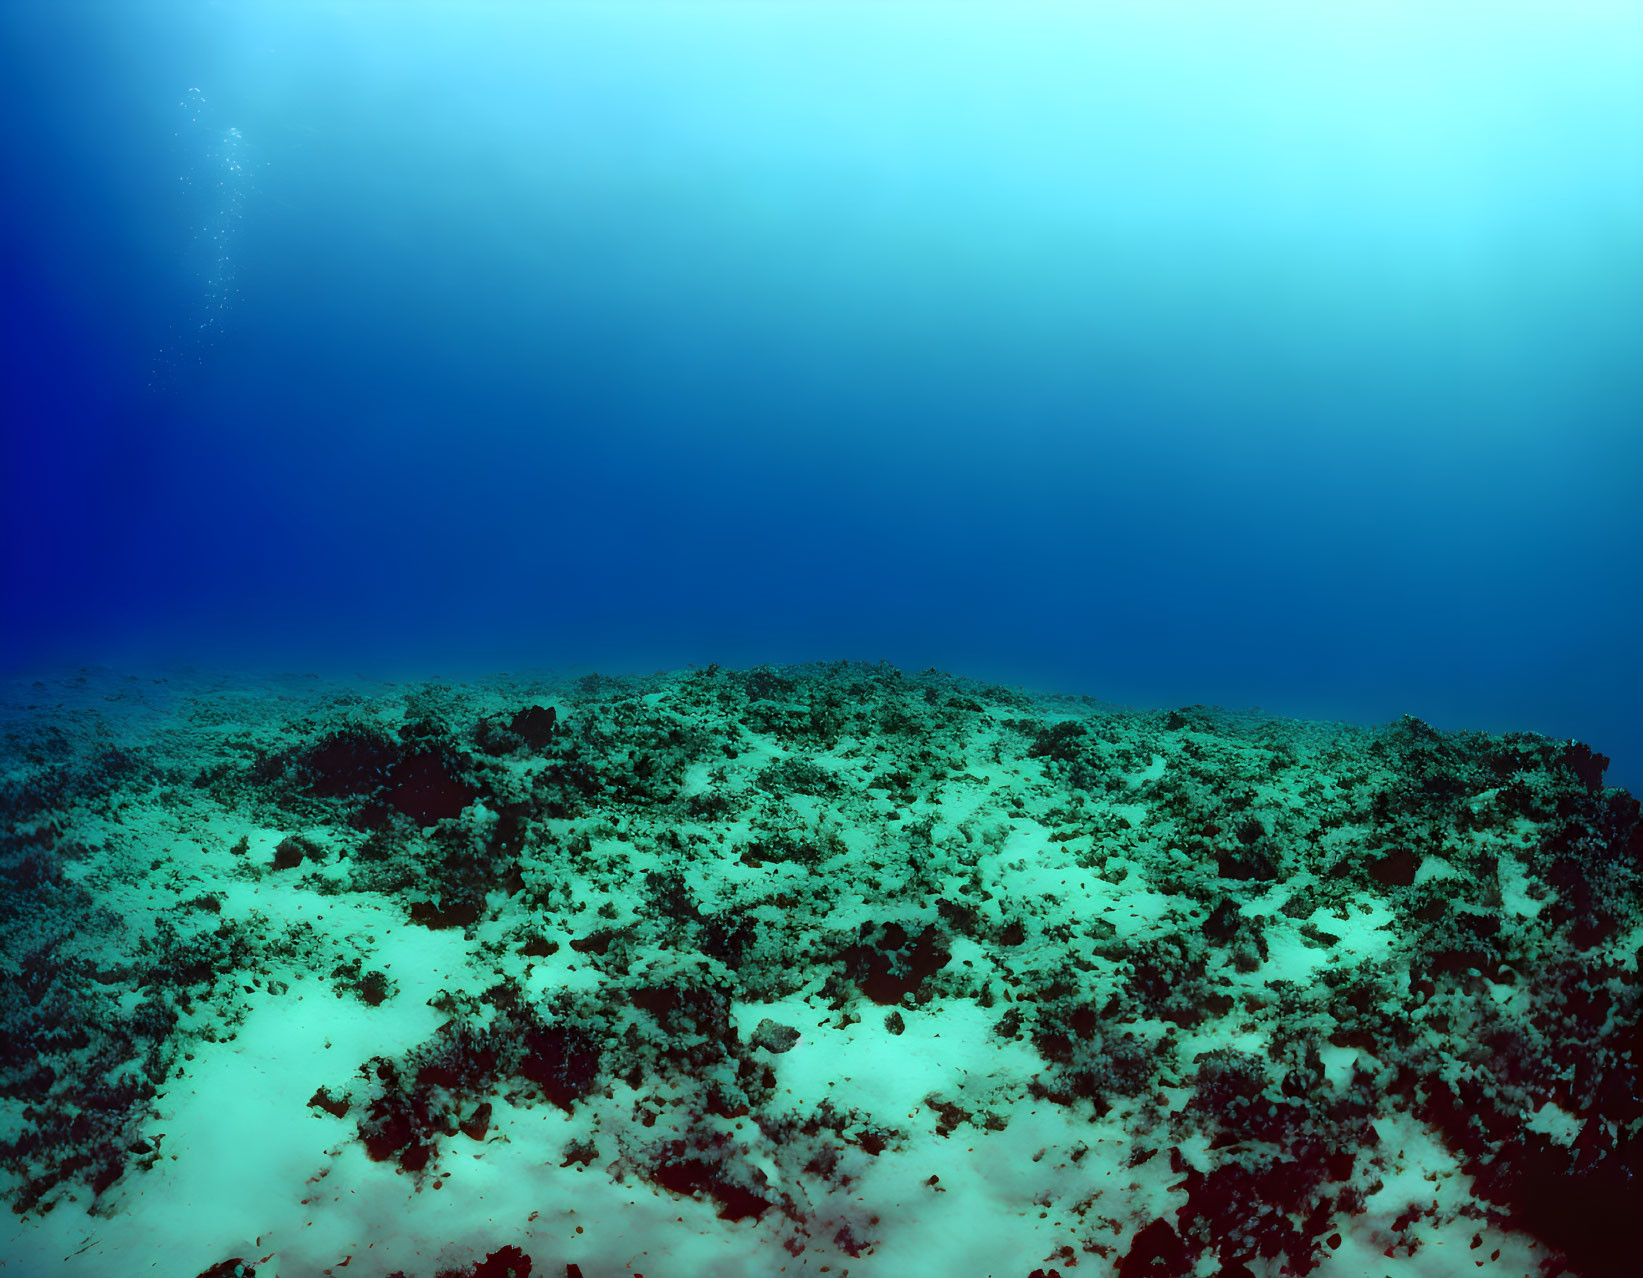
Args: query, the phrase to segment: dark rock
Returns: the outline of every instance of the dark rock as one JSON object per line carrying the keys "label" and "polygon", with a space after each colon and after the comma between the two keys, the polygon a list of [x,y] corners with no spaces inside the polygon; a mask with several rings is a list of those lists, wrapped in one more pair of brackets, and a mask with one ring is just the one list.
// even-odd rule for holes
{"label": "dark rock", "polygon": [[538,1085],[548,1100],[569,1112],[577,1101],[591,1091],[597,1078],[602,1055],[598,1041],[584,1031],[573,1026],[559,1025],[532,1030],[525,1035],[525,1055],[519,1067],[519,1075]]}
{"label": "dark rock", "polygon": [[515,713],[509,723],[509,729],[527,745],[536,750],[542,750],[552,743],[556,730],[557,713],[555,708],[532,705]]}
{"label": "dark rock", "polygon": [[879,1005],[897,1005],[907,994],[915,992],[926,978],[945,967],[951,955],[940,943],[940,932],[932,925],[926,926],[916,939],[910,937],[899,923],[892,922],[880,928],[871,923],[862,923],[860,930],[861,942],[846,949],[842,955],[847,972],[866,996]]}
{"label": "dark rock", "polygon": [[197,1278],[255,1278],[256,1271],[253,1263],[237,1257],[219,1262],[201,1273]]}
{"label": "dark rock", "polygon": [[349,1112],[350,1102],[345,1098],[340,1099],[331,1097],[326,1088],[320,1087],[307,1103],[310,1108],[319,1108],[337,1118],[342,1118]]}
{"label": "dark rock", "polygon": [[490,1254],[475,1268],[472,1278],[529,1278],[532,1270],[532,1259],[518,1247],[508,1246]]}
{"label": "dark rock", "polygon": [[751,1041],[753,1046],[762,1048],[775,1054],[785,1053],[793,1048],[799,1041],[800,1035],[798,1030],[766,1018],[761,1021],[754,1031]]}
{"label": "dark rock", "polygon": [[488,1101],[483,1103],[467,1118],[460,1125],[461,1132],[476,1141],[482,1141],[487,1133],[493,1111],[492,1103]]}

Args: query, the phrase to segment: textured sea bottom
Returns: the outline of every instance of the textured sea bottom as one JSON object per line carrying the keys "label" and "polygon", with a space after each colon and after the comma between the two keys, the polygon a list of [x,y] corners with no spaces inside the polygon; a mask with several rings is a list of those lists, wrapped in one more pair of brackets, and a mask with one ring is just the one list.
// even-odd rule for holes
{"label": "textured sea bottom", "polygon": [[585,1275],[1164,1275],[1631,1274],[1643,1168],[1638,802],[1602,784],[1602,756],[1536,735],[1442,734],[1411,718],[1375,730],[1197,708],[1141,713],[879,665],[838,665],[401,685],[87,671],[9,687],[0,731],[0,1151],[10,1212],[0,1219],[0,1273],[34,1275]]}

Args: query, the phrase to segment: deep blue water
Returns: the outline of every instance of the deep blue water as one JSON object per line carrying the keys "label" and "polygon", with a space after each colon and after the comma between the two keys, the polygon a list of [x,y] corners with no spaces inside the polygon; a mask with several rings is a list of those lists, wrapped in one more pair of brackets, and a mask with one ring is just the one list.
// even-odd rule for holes
{"label": "deep blue water", "polygon": [[1437,725],[1574,735],[1615,757],[1610,781],[1643,788],[1643,708],[1637,656],[1643,594],[1643,8],[1635,4],[1001,6],[134,3],[10,0],[0,6],[0,106],[5,110],[3,663],[186,661],[434,673],[580,664],[610,671],[854,657],[1156,705],[1203,702],[1373,723],[1410,711]]}

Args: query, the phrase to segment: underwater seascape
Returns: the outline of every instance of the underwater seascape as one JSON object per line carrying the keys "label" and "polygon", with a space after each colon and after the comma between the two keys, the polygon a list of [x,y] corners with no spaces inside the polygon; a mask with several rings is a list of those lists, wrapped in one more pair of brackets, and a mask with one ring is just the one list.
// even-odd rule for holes
{"label": "underwater seascape", "polygon": [[1643,4],[934,3],[7,0],[0,8],[6,182],[0,408],[0,1275],[33,1278],[597,1278],[806,1274],[1008,1278],[1636,1274],[1643,1193],[1643,475]]}

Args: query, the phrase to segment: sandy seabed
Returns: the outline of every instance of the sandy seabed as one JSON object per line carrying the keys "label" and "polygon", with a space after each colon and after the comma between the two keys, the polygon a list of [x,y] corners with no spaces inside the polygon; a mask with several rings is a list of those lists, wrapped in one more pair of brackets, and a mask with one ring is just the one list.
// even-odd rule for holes
{"label": "sandy seabed", "polygon": [[0,1254],[3,1275],[416,1278],[822,1274],[908,1276],[1630,1274],[1643,1177],[1640,810],[1584,745],[1526,734],[1443,733],[1411,717],[1374,729],[1196,707],[1141,712],[886,665],[840,663],[631,676],[508,675],[458,684],[83,670],[5,685],[0,730]]}

